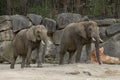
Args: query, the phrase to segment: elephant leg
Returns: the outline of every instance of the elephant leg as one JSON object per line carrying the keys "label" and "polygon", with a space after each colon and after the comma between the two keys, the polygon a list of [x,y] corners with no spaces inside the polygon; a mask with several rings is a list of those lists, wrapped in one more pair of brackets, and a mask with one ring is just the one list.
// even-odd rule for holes
{"label": "elephant leg", "polygon": [[73,62],[73,58],[74,52],[69,52],[69,57],[68,64],[72,63],[70,64],[72,64]]}
{"label": "elephant leg", "polygon": [[80,60],[82,49],[83,45],[79,45],[77,49],[75,62],[78,63],[80,62]]}
{"label": "elephant leg", "polygon": [[37,57],[36,55],[37,63],[37,67],[42,67],[41,60],[42,62],[42,56],[39,52],[39,48],[37,48]]}
{"label": "elephant leg", "polygon": [[47,49],[47,42],[45,42],[45,46],[43,48],[42,60],[42,63],[46,62],[45,61],[45,56]]}
{"label": "elephant leg", "polygon": [[21,68],[24,68],[25,66],[25,61],[26,57],[23,56],[22,59]]}
{"label": "elephant leg", "polygon": [[60,59],[59,64],[62,65],[64,60],[65,52],[66,52],[64,48],[61,48],[60,53]]}
{"label": "elephant leg", "polygon": [[55,45],[54,53],[55,57],[54,59],[55,63],[58,63],[59,61],[59,48],[61,48],[57,45]]}
{"label": "elephant leg", "polygon": [[91,42],[90,44],[86,44],[86,51],[87,57],[86,62],[89,63],[90,63],[91,50]]}
{"label": "elephant leg", "polygon": [[26,67],[30,67],[30,60],[32,51],[31,47],[29,48],[28,49],[26,61]]}
{"label": "elephant leg", "polygon": [[13,62],[12,60],[10,68],[13,69],[14,69],[15,62],[18,56],[19,55],[15,55],[14,53]]}

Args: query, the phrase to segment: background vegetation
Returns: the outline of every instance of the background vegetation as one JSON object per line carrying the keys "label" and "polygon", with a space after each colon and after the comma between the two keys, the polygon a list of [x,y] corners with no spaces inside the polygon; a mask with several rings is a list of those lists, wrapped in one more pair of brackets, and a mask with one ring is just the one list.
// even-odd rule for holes
{"label": "background vegetation", "polygon": [[82,15],[89,15],[91,17],[104,18],[108,17],[111,18],[111,17],[114,18],[120,18],[120,0],[0,0],[0,15],[7,15],[5,14],[9,15],[16,14],[26,15],[28,13],[33,13],[42,15],[44,17],[49,17],[54,18],[56,14],[63,13],[63,12],[67,12],[78,13]]}

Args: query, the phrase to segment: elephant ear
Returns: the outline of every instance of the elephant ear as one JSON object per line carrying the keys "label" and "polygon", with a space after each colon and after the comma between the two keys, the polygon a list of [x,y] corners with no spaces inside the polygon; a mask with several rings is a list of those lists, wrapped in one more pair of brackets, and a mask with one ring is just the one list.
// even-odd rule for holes
{"label": "elephant ear", "polygon": [[36,27],[33,26],[29,29],[28,30],[26,33],[27,39],[34,42],[36,41],[36,37],[34,33],[35,28],[34,30],[34,28]]}
{"label": "elephant ear", "polygon": [[80,36],[86,39],[87,37],[86,31],[84,25],[82,24],[78,25],[80,26],[80,29],[78,29],[79,31]]}

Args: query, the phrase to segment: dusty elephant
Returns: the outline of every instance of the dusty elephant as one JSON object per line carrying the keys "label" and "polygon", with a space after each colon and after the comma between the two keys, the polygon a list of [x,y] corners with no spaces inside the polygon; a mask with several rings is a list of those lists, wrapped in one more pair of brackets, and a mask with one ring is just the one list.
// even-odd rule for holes
{"label": "dusty elephant", "polygon": [[80,60],[80,59],[82,48],[85,44],[86,46],[87,56],[87,60],[90,60],[90,53],[91,47],[91,43],[94,42],[95,44],[97,59],[100,65],[101,63],[100,64],[99,51],[99,43],[102,42],[102,41],[99,35],[99,29],[96,22],[92,21],[83,21],[85,22],[73,23],[70,24],[64,28],[63,34],[60,46],[60,60],[59,64],[63,64],[64,56],[66,51],[70,52],[69,53],[69,58],[68,63],[72,63],[72,58],[75,52],[76,52],[76,57],[75,62],[79,62]]}
{"label": "dusty elephant", "polygon": [[[16,35],[13,41],[14,53],[13,58],[14,58],[11,64],[10,68],[13,69],[15,64],[16,59],[18,56],[18,55],[22,56],[22,59],[21,68],[25,67],[25,63],[26,63],[26,67],[29,67],[30,65],[30,60],[32,49],[33,51],[36,47],[37,49],[37,57],[36,57],[38,65],[37,65],[38,67],[42,66],[41,63],[41,61],[44,61],[44,58],[46,51],[48,39],[47,34],[47,29],[42,25],[39,25],[35,26],[30,27],[32,28],[22,30],[16,34]],[[44,51],[43,49],[43,54],[39,54],[40,47],[41,43],[42,40],[45,44]]]}

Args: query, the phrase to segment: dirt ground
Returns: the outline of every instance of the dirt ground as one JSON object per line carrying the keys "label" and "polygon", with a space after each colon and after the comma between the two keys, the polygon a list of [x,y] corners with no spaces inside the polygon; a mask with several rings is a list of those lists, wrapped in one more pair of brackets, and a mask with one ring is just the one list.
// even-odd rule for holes
{"label": "dirt ground", "polygon": [[16,64],[15,67],[15,69],[11,69],[9,68],[10,64],[0,64],[0,80],[120,80],[120,65],[109,65],[105,64],[101,65],[95,64],[84,64],[78,63],[80,64],[67,64],[63,65],[53,64],[43,64],[43,67],[41,68],[36,68],[36,65],[30,65],[33,67],[29,68],[20,69],[22,68],[20,68],[20,64]]}

